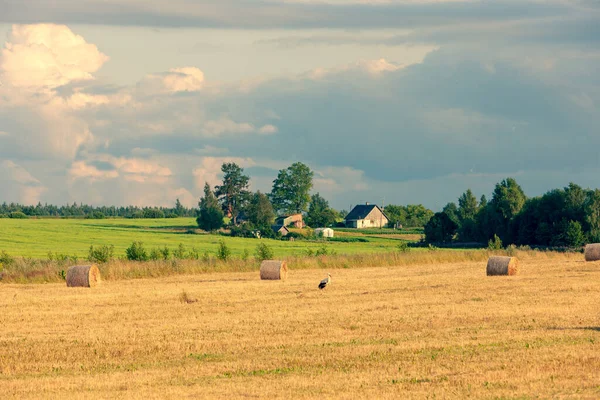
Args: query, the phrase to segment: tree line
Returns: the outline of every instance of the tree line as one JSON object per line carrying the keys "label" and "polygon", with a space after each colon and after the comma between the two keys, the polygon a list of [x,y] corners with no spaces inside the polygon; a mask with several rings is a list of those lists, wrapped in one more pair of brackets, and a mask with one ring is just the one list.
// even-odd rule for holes
{"label": "tree line", "polygon": [[453,202],[447,204],[442,211],[434,214],[425,226],[425,238],[427,242],[446,243],[455,241],[487,243],[491,240],[499,240],[505,244],[562,247],[577,247],[589,242],[600,242],[600,190],[585,189],[573,183],[564,188],[551,190],[541,196],[528,198],[514,178],[508,178],[496,184],[490,202],[483,196],[478,200],[469,188],[458,198],[458,205]]}
{"label": "tree line", "polygon": [[0,218],[52,217],[73,218],[93,218],[98,219],[110,217],[135,218],[161,218],[192,217],[196,217],[196,209],[183,206],[178,198],[174,207],[148,207],[126,206],[96,206],[74,203],[70,205],[58,206],[38,203],[37,205],[24,205],[16,203],[7,204],[6,202],[0,205]]}

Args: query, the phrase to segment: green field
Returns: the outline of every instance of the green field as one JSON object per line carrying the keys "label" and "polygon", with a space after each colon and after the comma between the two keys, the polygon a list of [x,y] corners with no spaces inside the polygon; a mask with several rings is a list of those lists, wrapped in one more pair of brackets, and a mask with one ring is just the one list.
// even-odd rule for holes
{"label": "green field", "polygon": [[[220,240],[225,241],[232,251],[233,255],[240,255],[247,248],[251,253],[260,241],[256,239],[238,238],[200,233],[196,230],[197,226],[193,218],[179,218],[175,219],[106,219],[102,220],[82,219],[0,219],[0,251],[5,251],[12,256],[39,258],[46,258],[49,252],[67,255],[75,255],[81,258],[87,256],[90,245],[98,246],[105,245],[115,245],[115,256],[123,256],[127,247],[134,241],[141,241],[147,249],[166,246],[174,250],[181,242],[186,248],[195,248],[202,252],[206,251],[215,253]],[[380,252],[394,249],[403,239],[399,237],[384,238],[367,235],[368,243],[345,243],[335,242],[327,243],[328,248],[339,254],[350,254]],[[315,250],[323,246],[323,242],[299,240],[292,242],[276,240],[261,239],[274,250],[275,256],[300,255],[308,249]]]}

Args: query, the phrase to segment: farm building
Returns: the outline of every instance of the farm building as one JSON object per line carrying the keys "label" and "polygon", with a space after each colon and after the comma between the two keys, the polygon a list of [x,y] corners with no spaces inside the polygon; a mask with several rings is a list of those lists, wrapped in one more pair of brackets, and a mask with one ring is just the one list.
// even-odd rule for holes
{"label": "farm building", "polygon": [[314,231],[314,232],[317,237],[332,238],[334,237],[334,233],[333,229],[329,228],[316,228]]}
{"label": "farm building", "polygon": [[355,206],[345,219],[345,226],[351,228],[377,228],[386,226],[389,221],[388,217],[384,213],[377,205],[372,205],[367,202],[366,204]]}
{"label": "farm building", "polygon": [[293,215],[288,215],[279,217],[276,219],[275,224],[279,225],[288,226],[292,226],[296,228],[303,228],[304,226],[303,218],[302,214],[291,214]]}
{"label": "farm building", "polygon": [[275,233],[281,233],[282,236],[286,236],[290,231],[287,228],[287,227],[281,224],[274,224],[276,225],[272,225],[271,227]]}

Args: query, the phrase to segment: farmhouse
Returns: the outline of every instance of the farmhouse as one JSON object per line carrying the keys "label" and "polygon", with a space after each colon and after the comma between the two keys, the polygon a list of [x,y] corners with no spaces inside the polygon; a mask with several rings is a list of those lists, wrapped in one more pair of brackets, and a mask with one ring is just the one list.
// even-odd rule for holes
{"label": "farmhouse", "polygon": [[355,206],[345,219],[345,226],[351,228],[370,228],[375,227],[377,228],[387,226],[389,219],[377,205],[372,205],[367,202],[365,205],[359,205]]}
{"label": "farmhouse", "polygon": [[276,219],[275,224],[279,225],[288,226],[292,226],[296,228],[303,228],[304,226],[303,218],[302,214],[298,213],[298,214],[287,215],[285,216],[281,216]]}
{"label": "farmhouse", "polygon": [[314,231],[315,235],[318,237],[328,238],[332,238],[334,237],[334,233],[333,229],[329,228],[316,228]]}

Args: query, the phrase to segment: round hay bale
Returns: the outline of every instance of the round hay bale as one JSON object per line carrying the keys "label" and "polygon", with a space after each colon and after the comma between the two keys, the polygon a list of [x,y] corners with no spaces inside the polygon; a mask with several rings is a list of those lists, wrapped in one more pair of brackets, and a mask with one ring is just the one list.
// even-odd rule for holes
{"label": "round hay bale", "polygon": [[100,279],[100,274],[99,270],[96,265],[77,265],[69,268],[66,275],[66,282],[68,287],[94,287],[99,283]]}
{"label": "round hay bale", "polygon": [[288,269],[286,261],[272,260],[266,260],[261,263],[260,272],[260,276],[261,280],[286,280],[287,276]]}
{"label": "round hay bale", "polygon": [[595,243],[593,244],[587,244],[585,247],[584,255],[585,257],[585,261],[596,261],[600,260],[600,243]]}
{"label": "round hay bale", "polygon": [[486,272],[488,276],[499,275],[516,275],[518,271],[518,261],[516,257],[498,256],[491,256],[488,260]]}

